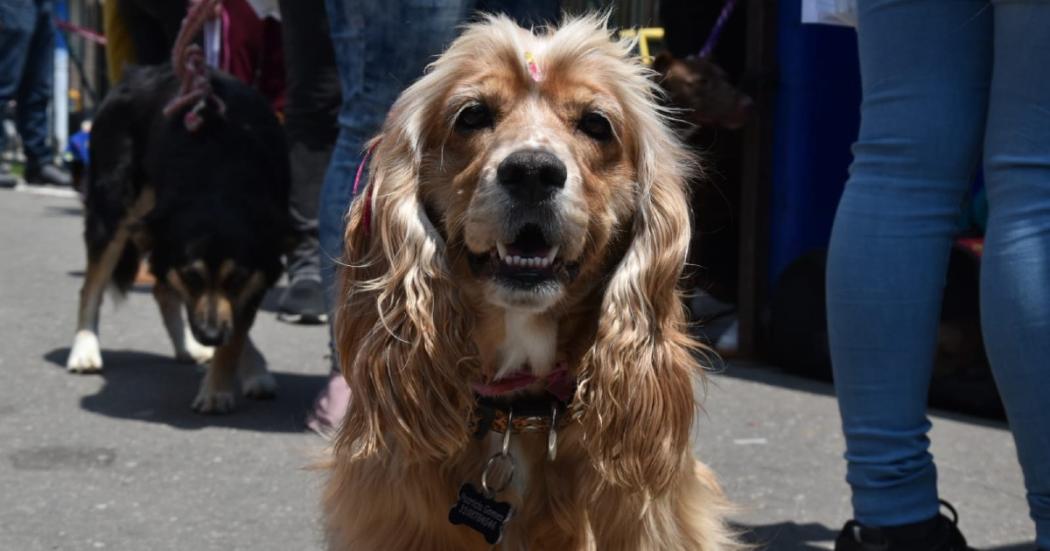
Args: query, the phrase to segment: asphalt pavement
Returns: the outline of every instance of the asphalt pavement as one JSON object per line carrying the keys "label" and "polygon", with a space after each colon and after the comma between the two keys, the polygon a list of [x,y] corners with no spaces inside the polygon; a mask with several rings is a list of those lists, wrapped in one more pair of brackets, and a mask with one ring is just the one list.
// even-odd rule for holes
{"label": "asphalt pavement", "polygon": [[[105,368],[101,375],[71,376],[63,367],[73,334],[78,291],[84,268],[81,204],[70,192],[0,189],[0,550],[292,551],[321,549],[318,503],[322,474],[310,468],[323,454],[324,441],[303,428],[302,418],[327,371],[325,328],[278,323],[270,297],[252,332],[281,388],[275,401],[241,401],[235,414],[203,417],[189,408],[200,377],[198,368],[175,362],[149,290],[136,287],[120,305],[108,297],[102,311],[101,338]],[[736,521],[769,550],[830,549],[834,536],[850,514],[837,412],[830,385],[792,377],[763,366],[734,364],[712,377],[698,429],[698,454],[716,470],[739,510]],[[1033,537],[1011,436],[1003,423],[934,412],[933,451],[938,463],[942,496],[958,507],[964,534],[979,549],[1015,551],[1029,550]]]}

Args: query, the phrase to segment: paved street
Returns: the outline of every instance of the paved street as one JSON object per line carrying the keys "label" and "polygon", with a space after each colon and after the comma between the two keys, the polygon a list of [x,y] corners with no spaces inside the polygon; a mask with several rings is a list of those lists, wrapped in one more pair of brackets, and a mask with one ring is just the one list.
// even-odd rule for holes
{"label": "paved street", "polygon": [[[317,506],[321,474],[308,468],[322,453],[322,439],[302,429],[301,419],[325,373],[325,328],[293,326],[276,321],[270,300],[252,333],[281,385],[276,401],[239,403],[239,410],[229,416],[199,416],[188,409],[200,376],[196,367],[175,363],[151,295],[138,288],[115,308],[108,297],[102,313],[101,336],[105,369],[100,376],[67,375],[63,366],[73,332],[77,297],[84,265],[79,202],[74,198],[0,189],[0,485],[0,550],[294,551],[320,549]],[[738,521],[771,550],[831,549],[831,541],[849,514],[837,414],[830,386],[736,364],[711,380],[705,414],[699,424],[699,453],[717,471],[740,510]],[[960,510],[962,530],[976,547],[1001,551],[1028,550],[1033,537],[1012,440],[1003,424],[937,413],[933,437],[943,496]]]}

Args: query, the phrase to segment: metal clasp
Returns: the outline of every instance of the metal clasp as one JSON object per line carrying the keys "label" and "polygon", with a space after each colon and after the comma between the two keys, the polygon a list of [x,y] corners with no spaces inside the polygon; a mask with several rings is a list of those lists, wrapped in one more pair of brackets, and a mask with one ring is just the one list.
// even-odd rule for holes
{"label": "metal clasp", "polygon": [[556,403],[551,403],[551,418],[548,436],[547,454],[548,460],[552,462],[555,460],[557,453],[557,423],[558,407]]}
{"label": "metal clasp", "polygon": [[[505,489],[509,485],[513,478],[515,467],[513,459],[509,452],[513,418],[513,408],[508,412],[507,427],[504,433],[501,450],[489,458],[482,472],[481,479],[482,492],[490,499]],[[490,475],[502,474],[504,480],[494,485],[489,484]]]}

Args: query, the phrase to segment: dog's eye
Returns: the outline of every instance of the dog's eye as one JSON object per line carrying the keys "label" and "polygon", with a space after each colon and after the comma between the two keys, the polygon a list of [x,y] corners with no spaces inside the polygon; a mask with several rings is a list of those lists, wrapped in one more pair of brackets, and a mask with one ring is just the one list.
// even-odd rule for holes
{"label": "dog's eye", "polygon": [[596,112],[590,112],[583,115],[580,119],[577,126],[577,128],[595,140],[601,142],[608,142],[613,136],[612,128],[610,123],[606,117]]}
{"label": "dog's eye", "polygon": [[462,132],[469,132],[492,126],[493,122],[492,114],[488,107],[480,103],[476,103],[468,106],[461,110],[455,122],[455,130]]}

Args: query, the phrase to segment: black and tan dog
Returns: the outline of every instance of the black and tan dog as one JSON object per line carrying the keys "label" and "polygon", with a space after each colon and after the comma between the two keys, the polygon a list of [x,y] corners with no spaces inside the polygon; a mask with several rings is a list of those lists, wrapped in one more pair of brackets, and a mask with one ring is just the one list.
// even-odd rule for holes
{"label": "black and tan dog", "polygon": [[[247,334],[266,291],[280,275],[283,244],[287,242],[289,170],[283,132],[265,100],[253,89],[219,73],[202,70],[195,86],[206,90],[183,105],[169,101],[187,93],[187,77],[178,78],[169,66],[131,69],[123,82],[113,89],[99,110],[92,130],[90,167],[86,193],[86,240],[88,263],[80,298],[77,331],[66,366],[73,373],[97,372],[103,367],[98,338],[99,311],[105,287],[112,285],[120,293],[131,287],[141,259],[147,255],[156,283],[153,292],[178,360],[211,362],[192,407],[198,411],[212,413],[228,412],[234,405],[234,391],[238,374],[246,397],[271,397],[276,383]],[[182,318],[182,305],[188,319],[188,330]]]}

